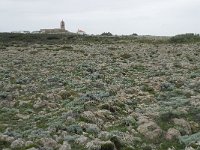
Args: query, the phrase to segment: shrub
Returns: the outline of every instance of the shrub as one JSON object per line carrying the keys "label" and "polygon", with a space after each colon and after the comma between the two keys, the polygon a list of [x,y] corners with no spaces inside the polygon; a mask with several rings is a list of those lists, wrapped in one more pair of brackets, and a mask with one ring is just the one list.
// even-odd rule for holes
{"label": "shrub", "polygon": [[10,146],[10,143],[6,141],[0,141],[0,149],[2,149]]}
{"label": "shrub", "polygon": [[101,150],[114,150],[114,144],[110,142],[108,142],[101,145]]}
{"label": "shrub", "polygon": [[112,36],[112,33],[108,32],[105,32],[100,35],[102,36]]}
{"label": "shrub", "polygon": [[151,146],[146,146],[142,149],[145,150],[152,150]]}
{"label": "shrub", "polygon": [[138,36],[138,34],[137,33],[133,33],[132,36]]}
{"label": "shrub", "polygon": [[154,94],[155,92],[152,86],[151,88],[149,85],[145,84],[141,86],[141,90],[145,92],[150,92],[148,93]]}
{"label": "shrub", "polygon": [[174,89],[174,85],[170,83],[162,83],[160,86],[160,90],[163,91],[172,91]]}
{"label": "shrub", "polygon": [[115,136],[111,138],[110,141],[114,143],[116,148],[118,149],[116,150],[121,150],[123,146],[123,145],[119,138]]}
{"label": "shrub", "polygon": [[83,130],[82,129],[79,125],[69,125],[71,126],[67,127],[67,131],[71,133],[78,134],[82,134]]}
{"label": "shrub", "polygon": [[171,119],[179,117],[178,116],[178,115],[172,112],[164,112],[166,113],[162,113],[160,116],[161,121],[165,122],[169,122]]}
{"label": "shrub", "polygon": [[49,36],[48,35],[47,40],[58,40],[60,38],[56,36]]}
{"label": "shrub", "polygon": [[187,34],[183,34],[177,35],[173,37],[171,37],[169,41],[173,43],[187,43],[196,42],[200,42],[200,35],[199,34],[189,33],[185,33]]}
{"label": "shrub", "polygon": [[128,58],[132,57],[131,54],[125,53],[123,54],[121,54],[120,57],[124,59],[128,59]]}

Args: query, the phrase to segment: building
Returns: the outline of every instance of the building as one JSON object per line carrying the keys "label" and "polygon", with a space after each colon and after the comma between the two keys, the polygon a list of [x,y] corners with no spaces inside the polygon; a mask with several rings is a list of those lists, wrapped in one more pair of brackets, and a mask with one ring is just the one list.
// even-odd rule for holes
{"label": "building", "polygon": [[62,20],[60,24],[60,29],[65,30],[65,22]]}
{"label": "building", "polygon": [[48,29],[40,29],[41,34],[42,33],[49,34],[63,34],[68,32],[65,28],[65,22],[62,20],[60,23],[60,28]]}
{"label": "building", "polygon": [[81,35],[85,35],[86,34],[85,31],[78,29],[77,34]]}

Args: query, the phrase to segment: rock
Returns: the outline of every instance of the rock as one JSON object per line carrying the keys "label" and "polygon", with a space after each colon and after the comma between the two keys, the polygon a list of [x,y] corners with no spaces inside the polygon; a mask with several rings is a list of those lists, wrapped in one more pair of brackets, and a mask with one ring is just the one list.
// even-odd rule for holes
{"label": "rock", "polygon": [[81,113],[81,117],[86,120],[92,122],[96,119],[95,115],[90,111],[84,111],[82,115]]}
{"label": "rock", "polygon": [[58,149],[61,150],[71,150],[71,146],[66,140],[65,142],[64,140],[63,145],[60,145],[62,146]]}
{"label": "rock", "polygon": [[88,139],[88,138],[83,135],[80,136],[80,137],[75,140],[75,142],[81,145],[85,145],[87,143]]}
{"label": "rock", "polygon": [[90,111],[84,111],[82,115],[81,114],[82,119],[88,122],[89,120],[89,122],[97,124],[99,126],[103,126],[104,122],[102,119],[96,117],[94,113]]}
{"label": "rock", "polygon": [[151,121],[148,122],[140,125],[139,125],[138,129],[137,127],[138,132],[145,136],[147,139],[153,140],[160,137],[162,135],[162,131],[159,126],[155,123]]}
{"label": "rock", "polygon": [[12,142],[15,140],[14,137],[8,136],[9,135],[0,134],[0,141],[3,141],[11,143]]}
{"label": "rock", "polygon": [[37,109],[40,108],[41,108],[47,105],[47,102],[44,100],[38,100],[38,102],[37,100],[33,106],[33,108]]}
{"label": "rock", "polygon": [[[113,139],[113,137],[115,137],[119,140],[117,141],[121,141],[122,143],[131,144],[141,142],[141,138],[139,137],[135,137],[131,134],[128,132],[113,131],[110,133],[110,137],[112,137],[109,139]],[[115,145],[117,143],[111,140],[113,142],[114,142]]]}
{"label": "rock", "polygon": [[98,134],[98,138],[102,140],[109,140],[111,136],[112,135],[108,132],[106,131],[102,131]]}
{"label": "rock", "polygon": [[40,142],[44,147],[45,148],[49,149],[47,148],[53,148],[54,149],[58,148],[58,143],[54,140],[51,138],[42,138],[41,140],[40,138]]}
{"label": "rock", "polygon": [[104,120],[105,119],[113,120],[116,118],[110,114],[112,114],[110,111],[106,110],[100,110],[94,113],[96,114],[96,115]]}
{"label": "rock", "polygon": [[194,133],[198,132],[200,128],[200,124],[196,122],[192,121],[190,121],[190,125],[193,133]]}
{"label": "rock", "polygon": [[59,95],[54,93],[49,93],[51,94],[47,94],[47,96],[46,96],[48,100],[55,101],[61,100],[63,98]]}
{"label": "rock", "polygon": [[137,124],[140,125],[146,123],[150,122],[149,121],[148,117],[144,116],[139,116],[138,119]]}
{"label": "rock", "polygon": [[54,135],[53,136],[53,140],[54,138],[57,143],[61,143],[63,141],[63,137],[62,136]]}
{"label": "rock", "polygon": [[86,144],[86,148],[88,148],[88,150],[100,150],[101,148],[101,146],[102,142],[98,139],[97,138],[91,141]]}
{"label": "rock", "polygon": [[68,119],[66,119],[68,123],[75,123],[76,120],[72,117],[70,116],[68,117],[66,118]]}
{"label": "rock", "polygon": [[168,129],[168,130],[165,137],[167,140],[171,140],[176,139],[180,136],[182,135],[180,133],[177,129],[172,128]]}
{"label": "rock", "polygon": [[94,134],[98,134],[100,131],[99,127],[95,124],[86,124],[88,123],[82,125],[83,131],[84,129],[87,133]]}
{"label": "rock", "polygon": [[23,140],[22,139],[18,139],[14,141],[11,143],[11,148],[14,149],[18,149],[24,147],[25,144]]}
{"label": "rock", "polygon": [[176,119],[173,119],[175,125],[176,125],[181,128],[178,130],[180,131],[182,135],[188,134],[186,135],[188,135],[192,133],[191,127],[189,123],[183,119],[179,119],[175,118]]}
{"label": "rock", "polygon": [[17,117],[21,119],[25,119],[23,120],[28,119],[30,118],[30,115],[17,114],[16,115]]}
{"label": "rock", "polygon": [[186,147],[185,150],[196,150],[192,147]]}
{"label": "rock", "polygon": [[177,150],[173,147],[169,148],[167,149],[169,150]]}

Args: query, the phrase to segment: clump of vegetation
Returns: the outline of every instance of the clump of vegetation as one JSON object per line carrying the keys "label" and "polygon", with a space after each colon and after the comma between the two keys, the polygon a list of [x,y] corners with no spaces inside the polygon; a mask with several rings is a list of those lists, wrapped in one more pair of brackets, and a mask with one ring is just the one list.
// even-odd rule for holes
{"label": "clump of vegetation", "polygon": [[155,92],[153,88],[154,87],[152,87],[147,84],[143,84],[141,87],[141,90],[147,92],[152,93],[150,94],[155,94]]}
{"label": "clump of vegetation", "polygon": [[170,112],[165,112],[160,114],[160,120],[163,122],[170,122],[171,120],[171,119],[179,117],[176,113],[169,111]]}
{"label": "clump of vegetation", "polygon": [[171,37],[169,41],[173,43],[187,43],[200,42],[200,35],[198,34],[190,33],[186,33],[188,34],[183,34],[177,35],[173,37]]}
{"label": "clump of vegetation", "polygon": [[111,137],[110,141],[112,141],[115,145],[115,147],[119,150],[121,150],[123,147],[123,145],[119,138],[115,136]]}
{"label": "clump of vegetation", "polygon": [[108,32],[105,32],[100,35],[102,36],[112,36],[112,33]]}
{"label": "clump of vegetation", "polygon": [[101,150],[114,150],[114,144],[110,142],[107,142],[101,145]]}
{"label": "clump of vegetation", "polygon": [[175,140],[171,141],[166,141],[160,144],[160,146],[159,150],[165,150],[171,147],[175,147],[173,148],[178,149],[180,150],[185,148],[185,145],[180,143],[179,142],[178,140]]}
{"label": "clump of vegetation", "polygon": [[6,141],[0,141],[0,149],[2,149],[6,148],[10,146],[10,143]]}
{"label": "clump of vegetation", "polygon": [[56,36],[49,36],[48,35],[47,40],[58,40],[60,38]]}
{"label": "clump of vegetation", "polygon": [[132,57],[132,55],[127,53],[124,53],[119,56],[124,59],[130,59],[128,58]]}

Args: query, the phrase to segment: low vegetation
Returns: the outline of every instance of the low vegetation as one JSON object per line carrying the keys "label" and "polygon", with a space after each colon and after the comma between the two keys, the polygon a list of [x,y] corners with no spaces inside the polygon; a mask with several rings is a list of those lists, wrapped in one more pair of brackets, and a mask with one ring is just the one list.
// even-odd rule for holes
{"label": "low vegetation", "polygon": [[91,36],[69,35],[27,34],[14,34],[2,33],[0,36],[0,149],[23,150],[27,149],[32,150],[50,149],[55,150],[168,150],[196,150],[200,149],[200,84],[199,80],[200,68],[200,58],[199,35],[191,34],[181,35],[170,37],[136,36],[137,35],[123,36]]}

